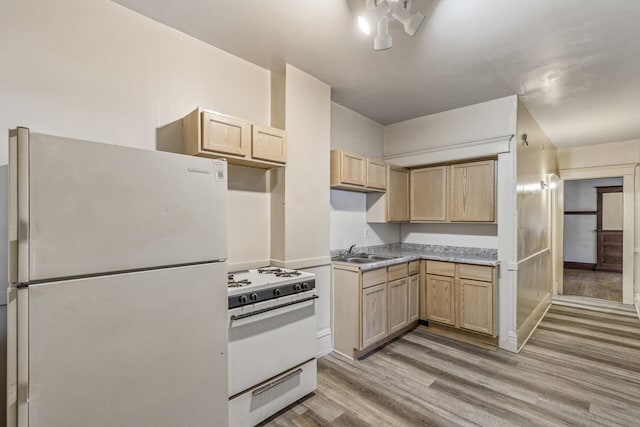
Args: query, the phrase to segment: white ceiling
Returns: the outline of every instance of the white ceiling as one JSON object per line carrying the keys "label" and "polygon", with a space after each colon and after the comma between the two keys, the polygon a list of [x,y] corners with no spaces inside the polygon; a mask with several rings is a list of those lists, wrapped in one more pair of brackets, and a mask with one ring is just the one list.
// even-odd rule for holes
{"label": "white ceiling", "polygon": [[364,7],[364,0],[115,0],[123,5],[258,65],[269,69],[287,62],[332,85],[332,100],[383,124],[388,124],[517,93],[554,143],[560,147],[640,138],[640,0],[413,0],[413,10],[421,10],[428,18],[414,38],[406,36],[397,22],[392,22],[393,49],[374,52],[372,39],[357,31],[356,18]]}

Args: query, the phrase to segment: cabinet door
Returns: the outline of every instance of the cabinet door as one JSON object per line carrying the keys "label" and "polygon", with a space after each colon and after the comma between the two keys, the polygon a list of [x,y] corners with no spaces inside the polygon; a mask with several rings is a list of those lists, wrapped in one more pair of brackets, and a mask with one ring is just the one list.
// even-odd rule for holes
{"label": "cabinet door", "polygon": [[420,274],[415,274],[409,277],[409,288],[408,292],[409,294],[408,306],[409,318],[409,322],[413,322],[419,319],[420,288]]}
{"label": "cabinet door", "polygon": [[389,334],[393,333],[405,327],[408,323],[409,314],[408,311],[408,299],[409,293],[408,284],[408,280],[407,277],[388,283],[389,295]]}
{"label": "cabinet door", "polygon": [[387,221],[409,221],[409,171],[404,168],[388,165],[387,174],[387,183],[388,185],[386,194],[387,206]]}
{"label": "cabinet door", "polygon": [[447,181],[446,177],[447,167],[445,166],[411,170],[410,177],[410,221],[446,221],[447,217],[446,207]]}
{"label": "cabinet door", "polygon": [[459,279],[459,327],[477,332],[493,335],[494,331],[493,318],[493,284],[490,282],[485,282],[467,279]]}
{"label": "cabinet door", "polygon": [[238,156],[249,157],[250,153],[250,124],[244,120],[211,112],[202,112],[202,150],[218,153],[230,154]]}
{"label": "cabinet door", "polygon": [[373,160],[368,158],[366,159],[367,169],[367,180],[366,187],[383,190],[387,189],[386,180],[386,165],[384,162]]}
{"label": "cabinet door", "polygon": [[287,148],[286,135],[285,131],[275,128],[256,125],[252,125],[252,158],[257,159],[282,163],[286,163],[287,153]]}
{"label": "cabinet door", "polygon": [[361,186],[365,186],[366,182],[366,162],[365,157],[357,154],[344,151],[341,151],[340,166],[341,183]]}
{"label": "cabinet door", "polygon": [[477,162],[453,165],[450,166],[450,204],[449,217],[450,221],[493,222],[495,218],[495,160]]}
{"label": "cabinet door", "polygon": [[455,293],[454,278],[450,277],[431,275],[426,275],[426,293],[427,315],[428,320],[431,320],[445,324],[451,325],[455,325]]}
{"label": "cabinet door", "polygon": [[362,292],[362,349],[383,339],[388,335],[387,314],[387,283],[364,289]]}

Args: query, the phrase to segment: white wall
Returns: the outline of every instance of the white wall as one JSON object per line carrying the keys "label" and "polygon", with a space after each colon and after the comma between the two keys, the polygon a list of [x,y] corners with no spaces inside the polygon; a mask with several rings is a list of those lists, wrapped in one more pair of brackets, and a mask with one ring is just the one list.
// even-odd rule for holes
{"label": "white wall", "polygon": [[485,140],[513,134],[515,121],[515,95],[498,99],[405,121],[385,126],[384,147],[384,157],[406,154],[441,147],[450,147],[473,141]]}
{"label": "white wall", "polygon": [[[358,246],[366,246],[400,242],[400,224],[367,224],[366,219],[366,194],[340,190],[330,190],[330,249],[345,249],[354,244]],[[384,126],[332,101],[331,106],[331,149],[343,149],[361,154],[374,159],[381,159],[384,145]]]}
{"label": "white wall", "polygon": [[[597,251],[596,242],[596,215],[564,215],[564,261],[596,264]],[[597,186],[623,186],[623,178],[606,178],[604,179],[597,179],[565,181],[564,186],[564,211],[597,211]]]}
{"label": "white wall", "polygon": [[401,224],[402,243],[407,243],[437,245],[498,249],[497,225],[493,224],[419,224]]}
{"label": "white wall", "polygon": [[[172,122],[199,106],[238,116],[263,124],[270,123],[270,75],[268,71],[111,2],[102,0],[55,0],[49,1],[24,0],[3,3],[0,19],[0,55],[3,59],[0,74],[0,134],[19,125],[29,127],[31,131],[150,149],[157,149],[156,128]],[[229,208],[231,212],[244,211],[243,218],[229,222],[229,260],[232,264],[268,258],[269,228],[260,226],[268,221],[269,195],[267,191],[267,174],[230,167],[230,181],[234,185],[229,194]],[[0,164],[7,163],[6,137],[0,137]]]}
{"label": "white wall", "polygon": [[272,72],[273,104],[273,124],[284,128],[287,133],[288,162],[286,168],[273,170],[270,177],[272,190],[271,209],[271,260],[274,265],[307,270],[316,274],[316,287],[319,297],[317,301],[318,353],[323,355],[332,349],[331,328],[331,302],[329,233],[330,139],[330,87],[312,76],[290,65],[286,65]]}

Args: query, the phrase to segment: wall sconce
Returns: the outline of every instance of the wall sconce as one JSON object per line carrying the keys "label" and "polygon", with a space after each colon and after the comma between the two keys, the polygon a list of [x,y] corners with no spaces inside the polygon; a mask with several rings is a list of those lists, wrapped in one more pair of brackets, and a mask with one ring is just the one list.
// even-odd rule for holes
{"label": "wall sconce", "polygon": [[528,135],[525,133],[524,132],[521,136],[523,142],[527,147],[529,144],[528,139],[527,141]]}
{"label": "wall sconce", "polygon": [[549,188],[549,185],[548,184],[543,181],[545,180],[541,180],[540,182],[540,186],[541,190],[544,190]]}

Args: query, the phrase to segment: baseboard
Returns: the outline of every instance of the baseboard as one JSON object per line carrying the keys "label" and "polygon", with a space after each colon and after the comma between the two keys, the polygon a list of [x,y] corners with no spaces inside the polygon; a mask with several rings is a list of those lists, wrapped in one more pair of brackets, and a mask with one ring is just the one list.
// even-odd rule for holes
{"label": "baseboard", "polygon": [[529,315],[527,319],[517,331],[517,341],[518,347],[517,352],[519,352],[524,346],[540,323],[551,306],[551,295],[547,294],[538,304],[531,314]]}
{"label": "baseboard", "polygon": [[513,331],[509,331],[506,336],[501,335],[499,336],[498,347],[501,349],[514,353],[518,352],[517,340],[517,336]]}
{"label": "baseboard", "polygon": [[317,358],[327,355],[333,351],[332,340],[332,333],[330,328],[326,328],[317,332]]}
{"label": "baseboard", "polygon": [[563,266],[568,269],[575,269],[586,270],[595,271],[597,263],[590,263],[574,262],[564,261]]}

